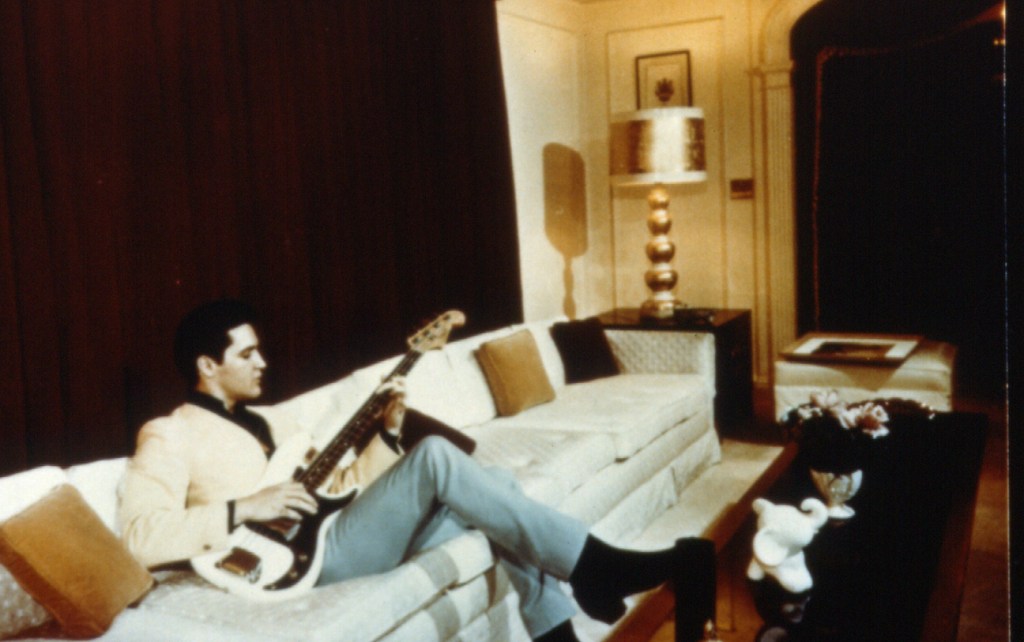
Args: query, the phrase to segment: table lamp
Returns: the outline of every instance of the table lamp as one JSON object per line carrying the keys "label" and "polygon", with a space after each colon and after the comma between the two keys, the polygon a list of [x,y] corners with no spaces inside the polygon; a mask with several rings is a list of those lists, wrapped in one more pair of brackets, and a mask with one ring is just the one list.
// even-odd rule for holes
{"label": "table lamp", "polygon": [[666,107],[614,114],[610,126],[610,177],[613,186],[651,185],[648,200],[650,211],[647,222],[651,236],[646,245],[646,253],[651,264],[645,275],[645,282],[651,293],[641,307],[641,314],[646,317],[665,318],[672,317],[676,309],[686,307],[672,294],[679,275],[670,265],[676,249],[668,234],[672,224],[668,210],[669,196],[665,184],[693,183],[706,181],[704,142],[704,118],[702,109],[690,107]]}

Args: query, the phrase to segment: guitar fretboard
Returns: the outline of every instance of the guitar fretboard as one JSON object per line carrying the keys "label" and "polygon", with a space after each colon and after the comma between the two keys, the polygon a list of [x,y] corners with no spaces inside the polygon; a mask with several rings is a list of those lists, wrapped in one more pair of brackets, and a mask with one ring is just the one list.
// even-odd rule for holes
{"label": "guitar fretboard", "polygon": [[[301,482],[308,491],[312,493],[321,486],[347,451],[361,440],[389,401],[390,394],[374,392],[308,467],[296,476],[295,481]],[[423,354],[411,349],[385,379],[384,383],[396,377],[407,375]]]}

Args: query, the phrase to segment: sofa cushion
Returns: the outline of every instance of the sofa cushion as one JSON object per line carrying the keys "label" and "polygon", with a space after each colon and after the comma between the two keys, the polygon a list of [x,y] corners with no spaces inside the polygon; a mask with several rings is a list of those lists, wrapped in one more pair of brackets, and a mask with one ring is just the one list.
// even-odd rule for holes
{"label": "sofa cushion", "polygon": [[30,628],[36,627],[50,620],[50,614],[24,590],[5,567],[0,566],[0,639],[6,639]]}
{"label": "sofa cushion", "polygon": [[499,415],[508,416],[516,415],[524,410],[554,400],[555,394],[543,365],[533,334],[526,328],[505,337],[484,343],[477,349],[477,356],[487,380]]}
{"label": "sofa cushion", "polygon": [[533,430],[526,439],[514,424],[492,422],[471,429],[467,432],[477,441],[476,459],[485,466],[496,466],[512,471],[528,496],[556,507],[574,490],[615,461],[615,446],[609,435],[561,431]]}
{"label": "sofa cushion", "polygon": [[116,534],[118,534],[117,506],[118,488],[125,472],[128,459],[124,457],[102,460],[73,466],[66,471],[68,480],[80,493],[85,501],[107,527]]}
{"label": "sofa cushion", "polygon": [[485,575],[481,575],[467,583],[448,590],[436,600],[404,621],[383,639],[389,642],[397,642],[405,640],[412,642],[444,642],[459,634],[463,627],[483,614],[491,607],[506,597],[511,589],[506,575],[495,567]]}
{"label": "sofa cushion", "polygon": [[555,323],[551,328],[550,332],[564,365],[566,383],[577,383],[618,374],[619,368],[601,323],[594,317],[586,319]]}
{"label": "sofa cushion", "polygon": [[651,515],[642,515],[646,502],[630,499],[647,483],[660,474],[667,474],[662,495],[671,499],[680,489],[673,483],[676,476],[689,476],[688,470],[672,470],[673,463],[685,452],[698,443],[706,441],[713,449],[711,456],[695,463],[699,466],[709,465],[718,459],[717,436],[710,419],[711,413],[706,410],[676,428],[659,436],[648,446],[627,459],[616,462],[591,479],[557,507],[564,512],[592,525],[606,519],[617,506],[624,505],[631,516],[628,521],[634,524],[643,524]]}
{"label": "sofa cushion", "polygon": [[[601,516],[593,526],[593,532],[613,543],[632,541],[644,531],[650,523],[679,501],[680,495],[692,481],[721,460],[721,449],[715,430],[706,430],[694,441],[673,454],[671,461],[658,472],[637,479],[636,488]],[[680,441],[670,439],[677,434],[675,430],[661,438],[645,451],[663,448],[673,450]],[[692,531],[690,524],[680,523],[675,526],[676,537],[699,534],[702,530]],[[671,545],[675,538],[664,540],[653,548],[663,548]],[[654,466],[658,463],[648,459],[636,468]],[[590,498],[599,497],[602,502],[606,495],[598,493]],[[703,418],[696,418],[686,423],[701,422]],[[595,485],[591,492],[600,490]]]}
{"label": "sofa cushion", "polygon": [[556,402],[533,407],[513,417],[501,417],[492,421],[497,425],[510,425],[522,430],[539,430],[608,434],[613,440],[617,459],[625,459],[675,425],[710,405],[702,377],[698,375],[674,374],[625,374],[566,386],[560,393]]}
{"label": "sofa cushion", "polygon": [[[449,638],[449,640],[489,642],[530,642],[531,638],[520,616],[520,602],[517,594],[514,590],[508,592],[501,601],[495,604],[487,611],[468,623],[456,637]],[[413,638],[416,642],[420,642],[420,638]],[[392,641],[388,638],[386,642]]]}
{"label": "sofa cushion", "polygon": [[393,570],[319,587],[292,598],[273,603],[272,607],[224,592],[211,586],[192,573],[177,573],[162,579],[132,615],[144,617],[156,622],[169,622],[182,617],[202,621],[211,633],[206,639],[219,639],[222,631],[228,639],[277,640],[288,642],[298,639],[311,642],[344,640],[355,642],[376,640],[425,606],[433,602],[449,588],[467,583],[493,567],[494,558],[486,538],[476,530],[421,553]]}
{"label": "sofa cushion", "polygon": [[102,634],[125,607],[140,598],[152,585],[152,577],[130,554],[120,541],[100,520],[73,486],[63,483],[31,506],[0,524],[0,559],[26,591],[49,611],[68,635],[86,637]]}

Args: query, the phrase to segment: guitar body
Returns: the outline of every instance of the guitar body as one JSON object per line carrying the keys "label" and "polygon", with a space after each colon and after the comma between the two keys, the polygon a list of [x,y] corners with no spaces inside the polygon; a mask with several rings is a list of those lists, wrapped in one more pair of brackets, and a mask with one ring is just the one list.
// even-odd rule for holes
{"label": "guitar body", "polygon": [[281,520],[277,522],[246,524],[239,527],[231,536],[228,549],[192,558],[191,563],[196,572],[209,582],[232,593],[258,601],[268,601],[286,599],[301,594],[315,585],[324,561],[324,542],[327,531],[339,515],[341,510],[355,498],[359,489],[352,489],[348,494],[334,498],[317,497],[319,506],[316,513],[305,517],[300,521]]}
{"label": "guitar body", "polygon": [[[219,587],[254,600],[264,601],[285,599],[301,593],[315,585],[324,561],[323,544],[326,532],[343,508],[355,498],[360,489],[355,486],[343,494],[331,497],[320,492],[315,493],[318,505],[317,513],[307,515],[300,521],[285,520],[243,524],[232,533],[226,549],[194,557],[190,561],[195,571],[206,580]],[[285,481],[298,475],[296,470],[311,446],[311,439],[307,434],[299,433],[281,444],[275,451],[258,485],[257,490]],[[351,453],[341,459],[344,464],[355,459]]]}
{"label": "guitar body", "polygon": [[[258,601],[272,601],[290,598],[308,590],[316,584],[324,562],[326,533],[344,508],[359,494],[360,488],[356,485],[333,495],[320,491],[336,468],[347,469],[356,459],[355,445],[364,441],[389,400],[388,394],[375,392],[357,413],[337,434],[326,447],[302,468],[301,463],[308,459],[310,440],[308,435],[300,434],[282,443],[275,451],[256,490],[275,485],[290,479],[300,482],[318,501],[317,513],[305,515],[299,521],[283,519],[270,522],[246,522],[231,534],[227,549],[193,557],[190,561],[195,571],[207,581],[232,593]],[[459,311],[450,311],[409,339],[411,350],[387,379],[407,374],[424,350],[437,348],[443,345],[451,329],[464,324],[464,316]]]}

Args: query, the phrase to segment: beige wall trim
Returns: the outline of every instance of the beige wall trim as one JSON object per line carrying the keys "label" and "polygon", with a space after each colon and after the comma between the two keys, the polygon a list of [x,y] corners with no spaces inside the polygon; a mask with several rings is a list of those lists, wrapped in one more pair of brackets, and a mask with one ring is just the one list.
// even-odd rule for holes
{"label": "beige wall trim", "polygon": [[759,56],[754,72],[755,87],[755,160],[764,188],[758,191],[756,222],[757,228],[756,249],[758,268],[757,298],[761,314],[754,320],[755,370],[760,381],[770,381],[773,362],[777,354],[797,337],[795,203],[793,95],[791,81],[792,62],[789,43],[790,33],[795,22],[821,0],[778,0],[769,11],[762,26]]}

